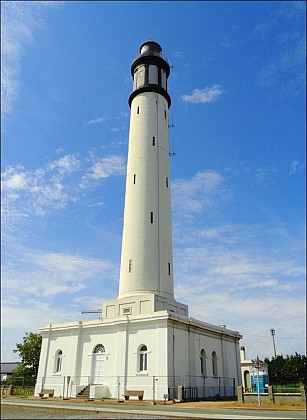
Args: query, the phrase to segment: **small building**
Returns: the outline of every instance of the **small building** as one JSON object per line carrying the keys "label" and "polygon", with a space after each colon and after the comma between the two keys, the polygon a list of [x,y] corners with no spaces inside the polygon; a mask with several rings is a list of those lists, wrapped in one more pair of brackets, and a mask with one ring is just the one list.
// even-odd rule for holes
{"label": "small building", "polygon": [[243,388],[244,392],[258,393],[258,381],[259,383],[261,393],[268,392],[268,366],[266,362],[260,361],[259,374],[257,369],[255,366],[255,360],[251,359],[246,359],[245,347],[241,345],[240,349],[241,367]]}
{"label": "small building", "polygon": [[10,378],[14,371],[16,369],[20,362],[1,362],[1,383],[2,381],[6,381]]}

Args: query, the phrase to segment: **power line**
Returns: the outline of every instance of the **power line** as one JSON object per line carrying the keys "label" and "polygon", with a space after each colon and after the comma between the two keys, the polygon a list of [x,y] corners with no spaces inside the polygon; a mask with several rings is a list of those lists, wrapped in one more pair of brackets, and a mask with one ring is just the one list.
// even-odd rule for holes
{"label": "power line", "polygon": [[[264,338],[270,339],[270,337],[266,336],[251,334],[246,333],[242,332],[240,333],[243,335],[252,336]],[[279,336],[276,338],[281,339],[286,339],[305,340],[305,338],[299,337],[300,338],[296,337],[279,337]]]}

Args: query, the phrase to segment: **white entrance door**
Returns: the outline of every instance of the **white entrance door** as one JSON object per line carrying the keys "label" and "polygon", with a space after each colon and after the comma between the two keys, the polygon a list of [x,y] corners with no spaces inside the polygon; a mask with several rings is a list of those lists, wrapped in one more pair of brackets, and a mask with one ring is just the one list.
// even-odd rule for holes
{"label": "white entrance door", "polygon": [[103,368],[104,358],[104,354],[100,353],[94,353],[93,356],[93,379],[92,383],[95,384],[103,384]]}

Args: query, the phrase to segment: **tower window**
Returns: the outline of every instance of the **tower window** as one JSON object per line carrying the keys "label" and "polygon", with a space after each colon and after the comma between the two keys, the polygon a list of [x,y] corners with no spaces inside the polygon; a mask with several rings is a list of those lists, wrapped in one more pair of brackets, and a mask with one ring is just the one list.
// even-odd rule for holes
{"label": "tower window", "polygon": [[152,146],[155,146],[155,137],[153,137],[152,140]]}
{"label": "tower window", "polygon": [[139,105],[137,108],[137,114],[139,114]]}
{"label": "tower window", "polygon": [[165,118],[167,117],[167,113],[166,110],[164,110]]}
{"label": "tower window", "polygon": [[167,80],[165,71],[162,69],[160,75],[161,79],[161,83],[162,89],[163,87],[166,91],[167,87]]}
{"label": "tower window", "polygon": [[129,273],[133,272],[132,271],[132,259],[129,260],[128,269]]}
{"label": "tower window", "polygon": [[171,265],[169,261],[168,266],[168,275],[171,275]]}
{"label": "tower window", "polygon": [[168,182],[168,177],[166,177],[166,185],[167,189],[169,185]]}
{"label": "tower window", "polygon": [[150,214],[150,222],[153,223],[154,219],[154,215],[152,211]]}
{"label": "tower window", "polygon": [[136,184],[136,174],[134,174],[133,177],[133,184]]}

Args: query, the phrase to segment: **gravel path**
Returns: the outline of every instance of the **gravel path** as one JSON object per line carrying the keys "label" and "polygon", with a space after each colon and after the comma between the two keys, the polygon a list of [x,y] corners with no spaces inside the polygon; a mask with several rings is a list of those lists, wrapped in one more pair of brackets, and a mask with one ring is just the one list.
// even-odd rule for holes
{"label": "gravel path", "polygon": [[2,404],[1,407],[1,419],[45,419],[108,419],[142,419],[146,420],[157,419],[167,419],[167,417],[159,416],[150,416],[125,413],[107,413],[91,411],[71,410],[47,408],[6,405]]}

